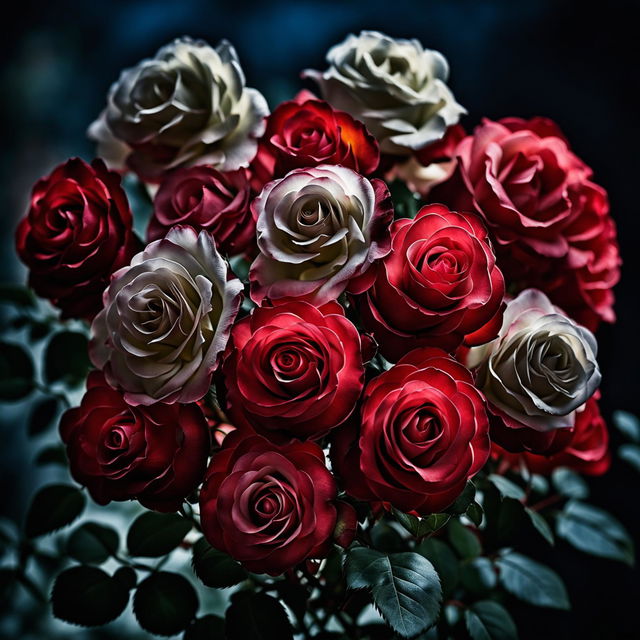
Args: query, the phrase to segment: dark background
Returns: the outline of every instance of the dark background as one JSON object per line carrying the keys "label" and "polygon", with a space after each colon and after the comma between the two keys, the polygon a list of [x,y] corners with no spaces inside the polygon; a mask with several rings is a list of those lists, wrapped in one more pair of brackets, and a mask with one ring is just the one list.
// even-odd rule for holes
{"label": "dark background", "polygon": [[[482,117],[547,115],[557,122],[571,141],[576,152],[594,169],[596,180],[609,190],[613,214],[618,224],[624,265],[623,280],[617,288],[618,324],[599,330],[604,415],[608,417],[615,408],[638,412],[640,346],[637,311],[640,216],[636,191],[640,185],[638,102],[638,1],[611,0],[592,4],[567,0],[449,0],[440,2],[395,0],[266,2],[187,0],[144,0],[22,1],[11,3],[12,18],[3,9],[0,68],[2,146],[0,164],[0,280],[23,281],[24,273],[13,254],[13,230],[24,209],[32,182],[70,155],[93,156],[84,130],[102,108],[107,89],[123,67],[130,66],[176,36],[188,34],[216,44],[224,36],[236,46],[249,84],[264,92],[272,108],[302,86],[297,75],[304,67],[323,68],[326,49],[352,31],[375,28],[397,37],[414,37],[445,54],[451,66],[450,84],[458,101],[470,111],[463,123],[470,127]],[[560,542],[552,552],[534,539],[524,541],[526,551],[555,568],[565,578],[574,607],[570,614],[521,606],[514,602],[512,610],[523,638],[638,638],[638,571],[582,555]],[[636,541],[639,537],[638,476],[624,463],[617,460],[608,476],[590,481],[594,503],[610,511],[627,525]],[[26,442],[15,425],[2,429],[2,508],[13,517],[20,518],[34,478],[22,462]]]}

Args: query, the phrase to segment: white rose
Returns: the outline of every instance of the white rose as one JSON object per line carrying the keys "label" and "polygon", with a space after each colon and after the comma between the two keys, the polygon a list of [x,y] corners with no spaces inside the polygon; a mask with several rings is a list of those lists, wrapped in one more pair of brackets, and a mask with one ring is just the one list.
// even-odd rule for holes
{"label": "white rose", "polygon": [[472,349],[467,362],[468,366],[479,366],[476,383],[492,405],[517,422],[538,431],[550,431],[554,429],[575,426],[575,413],[593,394],[599,386],[601,376],[596,359],[597,343],[592,333],[569,318],[556,308],[542,292],[528,288],[507,304],[499,337],[486,345]]}
{"label": "white rose", "polygon": [[209,233],[202,232],[198,235],[191,227],[174,227],[165,238],[152,243],[133,258],[130,265],[116,272],[104,296],[104,308],[94,319],[91,329],[90,356],[94,365],[103,370],[108,383],[124,390],[128,403],[149,405],[159,401],[188,403],[201,399],[207,392],[220,355],[225,348],[230,330],[241,303],[243,286],[237,278],[228,279],[228,266],[217,251]]}
{"label": "white rose", "polygon": [[252,205],[257,222],[257,242],[261,253],[252,264],[250,271],[252,297],[257,303],[266,297],[273,298],[310,296],[317,305],[337,298],[354,280],[365,274],[374,261],[386,255],[390,251],[389,225],[394,214],[387,186],[380,180],[370,181],[350,169],[341,166],[321,165],[317,167],[292,170],[284,178],[268,183]]}
{"label": "white rose", "polygon": [[145,179],[155,179],[168,170],[194,164],[210,164],[221,170],[233,170],[249,164],[257,151],[257,140],[264,131],[268,109],[265,99],[257,90],[245,87],[245,79],[236,53],[231,44],[223,40],[215,50],[204,42],[182,38],[162,47],[153,59],[143,60],[134,67],[124,70],[109,91],[106,109],[89,128],[88,135],[98,142],[98,153],[114,168],[122,168],[125,163]]}
{"label": "white rose", "polygon": [[441,53],[426,49],[416,40],[394,39],[375,31],[362,31],[359,36],[349,35],[344,42],[331,48],[326,56],[330,68],[325,71],[306,70],[303,74],[317,82],[324,98],[336,108],[347,112],[364,123],[378,141],[383,152],[403,156],[442,138],[448,126],[457,123],[465,110],[455,100],[446,83],[449,72],[447,61]]}

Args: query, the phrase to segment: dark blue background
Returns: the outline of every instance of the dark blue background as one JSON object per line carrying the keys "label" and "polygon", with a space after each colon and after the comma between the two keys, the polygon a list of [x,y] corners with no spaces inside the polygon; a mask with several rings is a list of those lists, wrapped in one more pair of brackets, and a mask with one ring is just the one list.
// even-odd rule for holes
{"label": "dark blue background", "polygon": [[[625,267],[623,280],[617,289],[619,323],[599,331],[605,416],[618,407],[638,412],[640,345],[638,337],[638,240],[640,236],[640,208],[636,192],[640,183],[638,106],[637,1],[613,0],[593,4],[566,0],[460,0],[411,2],[406,0],[264,2],[187,0],[176,1],[148,0],[131,1],[101,0],[42,2],[24,0],[12,4],[13,19],[3,16],[5,34],[0,41],[2,106],[0,124],[5,127],[0,164],[0,253],[4,280],[24,278],[12,252],[12,234],[34,180],[71,154],[90,158],[93,150],[83,135],[88,124],[101,111],[106,91],[121,69],[151,55],[165,42],[183,33],[215,43],[224,36],[237,47],[249,84],[263,91],[272,107],[301,87],[298,74],[304,67],[323,68],[326,49],[352,31],[375,28],[397,37],[418,37],[425,46],[443,51],[451,64],[451,85],[459,102],[470,111],[464,124],[473,125],[482,117],[547,115],[559,123],[582,158],[594,168],[596,179],[610,191],[613,214],[618,223]],[[566,578],[575,608],[571,615],[513,605],[522,638],[637,638],[638,574],[623,567],[583,556],[561,544],[551,553],[532,539],[524,543]],[[619,461],[608,476],[591,482],[594,500],[626,522],[637,540],[640,531],[636,474]],[[20,512],[22,496],[29,491],[29,479],[18,464],[2,467],[2,487],[11,483],[13,500],[2,500],[14,515]],[[5,452],[11,451],[12,439],[9,434],[4,443]]]}

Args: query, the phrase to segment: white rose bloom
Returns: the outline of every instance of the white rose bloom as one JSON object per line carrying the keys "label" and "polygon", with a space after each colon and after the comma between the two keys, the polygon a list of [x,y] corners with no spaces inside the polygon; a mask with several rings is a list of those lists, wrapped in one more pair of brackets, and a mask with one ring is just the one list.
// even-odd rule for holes
{"label": "white rose bloom", "polygon": [[252,297],[257,303],[266,297],[272,298],[311,296],[318,305],[337,298],[354,279],[364,275],[374,261],[386,255],[390,249],[389,225],[394,214],[387,187],[381,180],[370,181],[352,170],[341,166],[321,165],[317,167],[292,170],[284,178],[268,183],[252,205],[257,221],[257,243],[261,253],[252,264],[250,271]]}
{"label": "white rose bloom", "polygon": [[130,265],[116,272],[104,295],[104,308],[94,319],[91,329],[90,356],[94,365],[103,370],[109,384],[124,391],[127,403],[148,405],[160,401],[186,403],[200,400],[207,392],[220,355],[225,348],[230,330],[242,300],[243,285],[237,278],[228,279],[228,266],[216,249],[210,234],[202,231],[199,235],[190,227],[174,227],[164,239],[153,242],[133,258]]}
{"label": "white rose bloom", "polygon": [[347,112],[364,123],[378,141],[383,152],[398,155],[406,155],[442,138],[448,126],[455,124],[466,111],[456,101],[446,83],[449,73],[447,61],[441,53],[426,49],[416,40],[394,39],[376,31],[362,31],[359,36],[349,35],[344,42],[331,48],[327,55],[328,71],[305,70],[304,75],[316,81],[324,98],[336,108]]}
{"label": "white rose bloom", "polygon": [[161,48],[153,59],[144,60],[132,68],[124,70],[109,91],[106,109],[89,128],[88,135],[98,142],[98,152],[112,168],[123,168],[125,163],[145,179],[156,179],[169,169],[196,164],[210,164],[221,170],[233,170],[249,164],[257,151],[257,140],[264,131],[268,108],[265,99],[257,90],[245,87],[245,78],[235,51],[230,43],[223,41],[214,49],[204,42],[181,38]]}
{"label": "white rose bloom", "polygon": [[548,431],[559,428],[575,426],[575,412],[589,399],[599,386],[601,376],[596,359],[597,343],[592,333],[569,318],[556,308],[542,292],[528,288],[507,304],[499,337],[486,345],[471,349],[467,362],[468,366],[479,366],[476,383],[491,404],[512,419],[537,431]]}

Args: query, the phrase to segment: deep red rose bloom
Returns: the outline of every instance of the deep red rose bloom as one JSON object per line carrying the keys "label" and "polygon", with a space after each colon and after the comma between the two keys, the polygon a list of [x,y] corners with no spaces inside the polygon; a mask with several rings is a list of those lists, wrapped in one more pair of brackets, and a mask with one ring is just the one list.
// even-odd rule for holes
{"label": "deep red rose bloom", "polygon": [[193,491],[203,478],[210,448],[210,437],[206,420],[198,404],[158,404],[132,407],[125,402],[121,393],[111,388],[106,382],[101,372],[94,371],[88,376],[87,389],[79,407],[68,410],[62,417],[60,428],[62,439],[66,446],[72,476],[81,484],[86,486],[96,502],[106,504],[112,500],[136,499],[147,508],[165,512],[177,511],[185,497]]}
{"label": "deep red rose bloom", "polygon": [[253,572],[278,575],[309,558],[323,557],[326,553],[336,524],[336,485],[333,477],[325,465],[323,452],[318,445],[308,442],[293,441],[283,446],[276,445],[259,435],[246,437],[234,431],[224,441],[222,448],[213,458],[200,494],[201,522],[204,534],[213,547],[229,554]]}
{"label": "deep red rose bloom", "polygon": [[500,327],[502,302],[504,295],[504,280],[496,262],[486,230],[480,220],[473,214],[463,215],[450,211],[442,205],[429,205],[422,208],[413,220],[406,218],[395,220],[391,227],[392,251],[376,265],[376,277],[373,287],[357,299],[363,324],[374,335],[385,358],[395,361],[415,347],[436,346],[452,352],[467,337],[468,344],[479,344],[495,337]]}
{"label": "deep red rose bloom", "polygon": [[62,311],[62,318],[80,318],[90,320],[102,309],[102,295],[112,273],[128,263],[133,255],[140,249],[140,244],[133,232],[130,208],[118,174],[108,171],[101,160],[94,160],[90,166],[76,157],[60,165],[47,177],[38,181],[33,188],[30,209],[17,228],[16,237],[17,253],[29,269],[29,284],[39,296],[47,298]]}
{"label": "deep red rose bloom", "polygon": [[413,350],[390,369],[376,377],[366,386],[361,407],[361,425],[353,418],[348,425],[335,431],[331,454],[332,462],[348,493],[358,499],[387,503],[403,511],[423,515],[441,511],[452,503],[463,490],[468,479],[480,470],[489,457],[490,447],[488,424],[484,398],[474,386],[470,372],[443,351],[434,347]]}
{"label": "deep red rose bloom", "polygon": [[[267,127],[259,148],[258,156],[268,154],[272,159],[273,177],[281,177],[293,169],[316,166],[322,164],[340,164],[365,176],[375,171],[379,162],[379,149],[375,138],[369,133],[364,125],[345,112],[334,110],[327,102],[307,96],[312,94],[303,93],[293,100],[281,103],[267,119]],[[260,164],[263,168],[270,165],[263,157]]]}
{"label": "deep red rose bloom", "polygon": [[591,181],[592,171],[571,150],[566,139],[554,123],[544,118],[523,119],[506,118],[497,122],[486,120],[469,136],[463,139],[457,146],[458,170],[450,180],[433,191],[432,195],[459,209],[475,210],[483,217],[495,242],[499,265],[509,281],[517,282],[520,288],[535,287],[545,291],[554,302],[592,330],[601,320],[614,321],[612,287],[619,279],[619,256],[614,225],[609,219],[606,192]]}
{"label": "deep red rose bloom", "polygon": [[255,240],[255,223],[249,207],[252,196],[249,173],[246,169],[224,172],[219,171],[210,166],[202,165],[179,170],[172,173],[163,181],[154,199],[154,212],[148,226],[147,235],[148,242],[164,237],[171,227],[178,225],[189,225],[198,231],[205,230],[212,234],[218,249],[222,254],[235,255],[245,252]]}
{"label": "deep red rose bloom", "polygon": [[515,469],[522,463],[533,473],[548,474],[558,467],[568,467],[580,473],[592,475],[602,475],[608,470],[611,462],[608,448],[609,436],[606,424],[600,412],[597,400],[599,393],[587,401],[583,409],[576,413],[576,422],[574,428],[557,430],[557,432],[568,432],[568,437],[563,433],[556,433],[562,444],[557,452],[550,455],[539,455],[529,452],[518,454],[510,453],[494,444],[495,452],[500,458],[509,461]]}
{"label": "deep red rose bloom", "polygon": [[234,326],[227,348],[223,368],[227,412],[232,423],[238,427],[247,426],[269,437],[287,436],[315,439],[344,422],[352,412],[361,393],[364,379],[363,345],[356,327],[345,317],[341,306],[333,301],[318,308],[304,301],[287,301],[274,307],[262,305]]}

